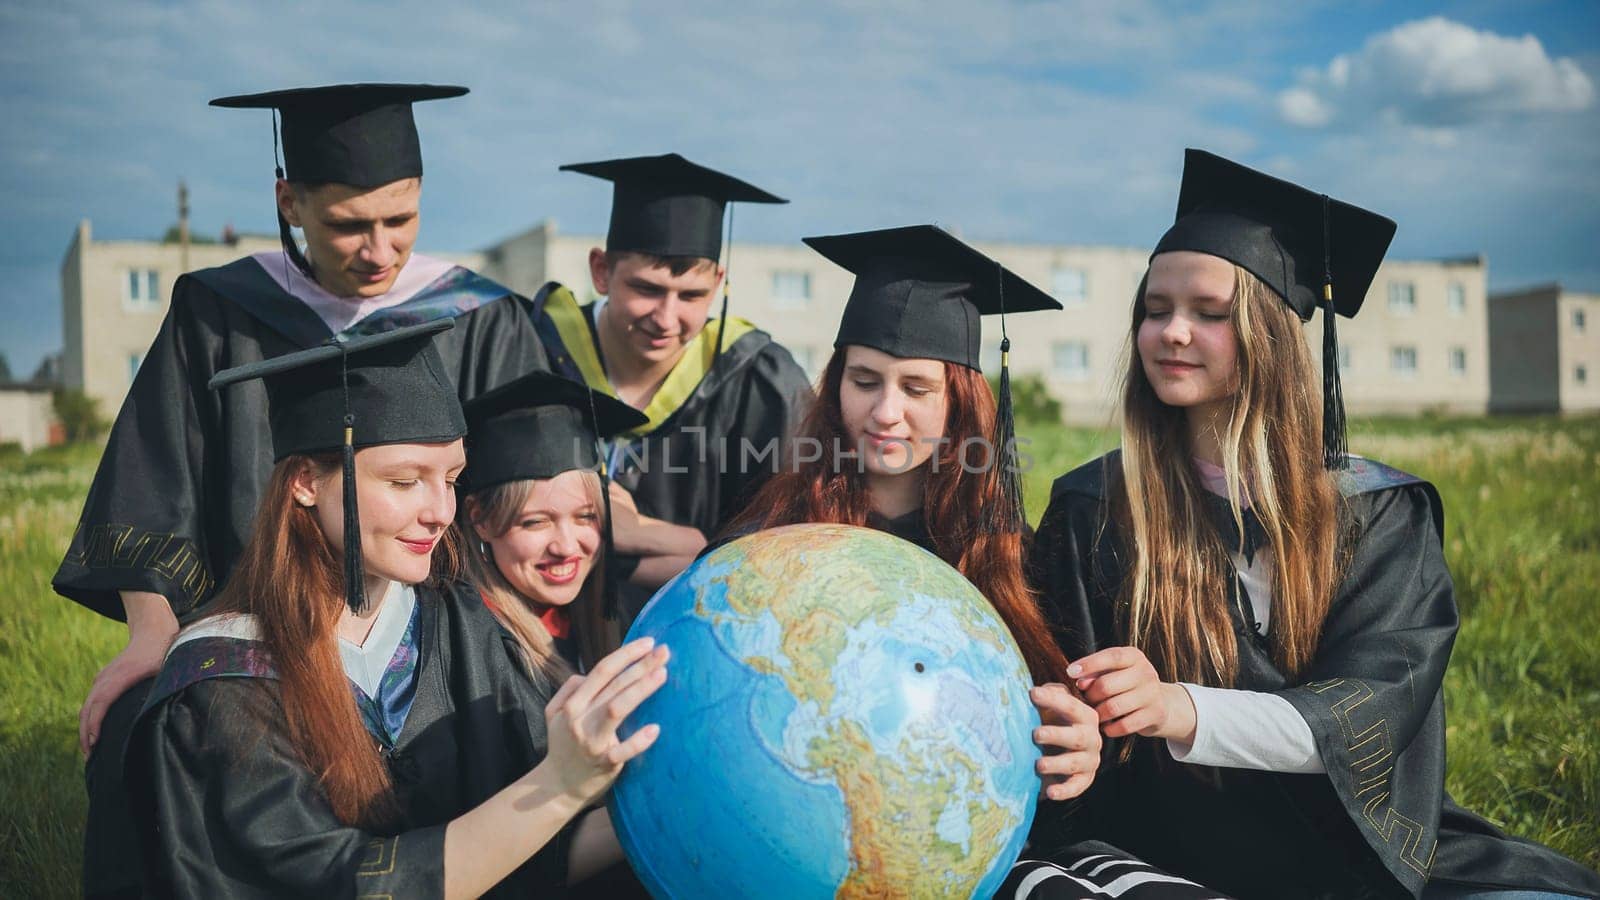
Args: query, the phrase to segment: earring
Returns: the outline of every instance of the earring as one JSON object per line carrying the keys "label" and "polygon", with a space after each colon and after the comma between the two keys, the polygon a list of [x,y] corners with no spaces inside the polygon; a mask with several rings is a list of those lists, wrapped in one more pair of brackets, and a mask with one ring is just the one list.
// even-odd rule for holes
{"label": "earring", "polygon": [[296,502],[303,507],[311,507],[314,505],[311,497],[306,494],[297,494],[295,497]]}

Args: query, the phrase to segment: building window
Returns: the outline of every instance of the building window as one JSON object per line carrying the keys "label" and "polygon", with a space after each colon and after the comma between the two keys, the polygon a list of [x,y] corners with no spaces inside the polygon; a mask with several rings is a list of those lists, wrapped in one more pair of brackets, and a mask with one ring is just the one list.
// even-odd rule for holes
{"label": "building window", "polygon": [[772,273],[772,295],[776,306],[783,308],[797,308],[806,306],[811,296],[811,281],[809,272],[796,270],[777,270]]}
{"label": "building window", "polygon": [[124,284],[124,307],[132,311],[142,311],[159,310],[161,303],[158,287],[158,272],[154,269],[127,269]]}
{"label": "building window", "polygon": [[1456,282],[1451,282],[1447,288],[1447,311],[1453,316],[1461,316],[1465,314],[1466,302],[1464,286]]}
{"label": "building window", "polygon": [[1575,332],[1580,333],[1584,332],[1586,325],[1586,317],[1584,308],[1574,308],[1572,312],[1572,324]]}
{"label": "building window", "polygon": [[808,345],[789,347],[791,354],[796,362],[809,378],[815,378],[816,353],[814,348]]}
{"label": "building window", "polygon": [[1576,366],[1574,374],[1577,383],[1581,385],[1587,383],[1587,369],[1585,365],[1580,364]]}
{"label": "building window", "polygon": [[1087,277],[1083,269],[1069,267],[1057,267],[1052,270],[1051,277],[1052,295],[1066,307],[1083,305],[1087,303]]}
{"label": "building window", "polygon": [[1052,347],[1053,367],[1055,375],[1060,378],[1070,380],[1081,380],[1087,377],[1089,370],[1089,356],[1087,343],[1079,342],[1055,342]]}
{"label": "building window", "polygon": [[1395,346],[1391,348],[1391,370],[1396,374],[1402,377],[1411,377],[1416,374],[1417,366],[1417,349],[1413,346]]}
{"label": "building window", "polygon": [[143,359],[143,354],[134,353],[128,355],[128,378],[130,386],[134,382]]}
{"label": "building window", "polygon": [[1461,347],[1452,347],[1449,351],[1449,366],[1451,374],[1456,375],[1464,375],[1467,369],[1466,354],[1465,348]]}
{"label": "building window", "polygon": [[1415,288],[1413,282],[1390,281],[1388,287],[1388,307],[1391,314],[1409,316],[1415,312]]}
{"label": "building window", "polygon": [[1351,373],[1354,369],[1353,364],[1353,349],[1347,344],[1341,344],[1338,348],[1338,361],[1339,373],[1343,375]]}

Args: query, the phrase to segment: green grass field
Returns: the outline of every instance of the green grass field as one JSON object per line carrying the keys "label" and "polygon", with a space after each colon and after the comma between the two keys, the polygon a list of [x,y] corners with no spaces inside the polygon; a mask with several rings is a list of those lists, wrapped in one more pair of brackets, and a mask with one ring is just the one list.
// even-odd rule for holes
{"label": "green grass field", "polygon": [[[1447,684],[1450,788],[1458,800],[1518,834],[1544,841],[1592,867],[1600,866],[1600,550],[1600,418],[1572,420],[1428,420],[1357,422],[1351,431],[1353,449],[1432,479],[1443,495],[1447,514],[1447,552],[1464,618]],[[122,645],[124,629],[51,594],[49,581],[74,524],[98,451],[90,446],[0,456],[0,881],[6,896],[76,896],[85,805],[76,739],[76,712],[94,674]],[[1114,436],[1089,429],[1024,429],[1034,463],[1027,485],[1030,514],[1041,514],[1052,478],[1114,444]]]}

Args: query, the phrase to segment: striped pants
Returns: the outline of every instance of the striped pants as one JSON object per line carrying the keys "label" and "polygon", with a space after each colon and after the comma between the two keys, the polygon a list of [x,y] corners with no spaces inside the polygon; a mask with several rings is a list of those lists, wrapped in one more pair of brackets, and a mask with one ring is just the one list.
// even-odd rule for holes
{"label": "striped pants", "polygon": [[995,895],[995,900],[1105,900],[1110,897],[1125,900],[1228,900],[1223,894],[1151,866],[1111,846],[1094,842],[1075,845],[1076,857],[1054,862],[1024,859],[1017,862]]}

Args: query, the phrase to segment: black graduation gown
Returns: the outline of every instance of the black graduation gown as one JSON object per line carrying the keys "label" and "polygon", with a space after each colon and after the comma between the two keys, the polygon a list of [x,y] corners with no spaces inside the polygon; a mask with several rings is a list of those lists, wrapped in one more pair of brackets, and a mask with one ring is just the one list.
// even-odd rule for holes
{"label": "black graduation gown", "polygon": [[938,556],[931,534],[927,528],[922,508],[917,509],[892,519],[873,512],[868,515],[867,526],[882,531],[910,542]]}
{"label": "black graduation gown", "polygon": [[[114,425],[67,553],[52,582],[55,591],[108,617],[124,617],[117,590],[151,591],[166,596],[181,621],[195,617],[227,574],[242,547],[273,464],[264,385],[258,380],[211,392],[207,381],[219,370],[313,346],[332,336],[325,323],[307,306],[284,291],[255,259],[247,257],[220,267],[188,273],[176,282],[169,311],[137,374]],[[532,370],[546,368],[544,351],[526,318],[526,300],[457,265],[407,302],[372,314],[345,331],[346,335],[377,333],[427,320],[455,317],[457,327],[435,338],[439,352],[465,400]]]}
{"label": "black graduation gown", "polygon": [[[791,355],[765,332],[730,317],[728,339],[714,363],[708,366],[717,321],[713,319],[668,379],[687,385],[684,397],[645,427],[648,431],[625,438],[610,477],[631,493],[641,514],[701,530],[707,537],[715,536],[765,477],[771,475],[784,458],[784,439],[813,396],[810,383]],[[540,289],[533,302],[535,324],[553,370],[609,394],[616,393],[605,377],[593,320],[593,305],[578,306],[570,290],[552,281]],[[650,592],[625,584],[621,593],[625,626],[648,598]],[[626,574],[638,561],[618,558],[618,569]]]}
{"label": "black graduation gown", "polygon": [[[405,818],[399,830],[378,834],[347,826],[336,820],[311,772],[302,764],[281,729],[282,709],[270,663],[259,643],[219,637],[200,638],[179,646],[166,663],[128,744],[127,779],[145,865],[147,894],[165,897],[442,897],[445,825],[531,770],[543,757],[547,742],[542,709],[554,691],[530,677],[512,640],[470,589],[419,587],[417,693],[396,745],[385,753]],[[499,885],[490,896],[563,896],[570,827]]]}
{"label": "black graduation gown", "polygon": [[[1229,605],[1240,662],[1237,688],[1277,693],[1294,705],[1311,727],[1327,774],[1304,775],[1186,766],[1172,760],[1160,741],[1139,739],[1127,765],[1116,764],[1121,741],[1107,740],[1102,767],[1091,789],[1075,804],[1042,803],[1027,856],[1069,855],[1073,841],[1099,838],[1161,868],[1240,897],[1417,897],[1429,881],[1600,895],[1600,876],[1542,846],[1511,837],[1453,803],[1444,790],[1445,738],[1442,682],[1457,626],[1457,611],[1442,548],[1443,518],[1439,495],[1429,483],[1378,463],[1354,458],[1339,480],[1355,542],[1352,557],[1329,613],[1318,651],[1304,677],[1291,682],[1276,668],[1234,583]],[[1125,642],[1113,615],[1126,557],[1117,527],[1105,524],[1109,480],[1120,477],[1120,456],[1113,452],[1058,479],[1034,543],[1029,570],[1064,638],[1069,659]],[[1226,530],[1232,516],[1210,516]]]}

